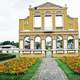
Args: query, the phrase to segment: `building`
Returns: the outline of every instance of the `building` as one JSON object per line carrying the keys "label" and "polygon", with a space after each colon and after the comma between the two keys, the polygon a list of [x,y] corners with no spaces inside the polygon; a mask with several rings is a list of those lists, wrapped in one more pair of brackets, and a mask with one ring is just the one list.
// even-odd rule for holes
{"label": "building", "polygon": [[0,45],[0,49],[16,49],[17,47],[13,45]]}
{"label": "building", "polygon": [[[27,18],[23,19],[19,19],[19,41],[20,49],[24,49],[28,50],[26,49],[34,50],[35,53],[35,50],[42,50],[43,55],[46,51],[44,51],[49,49],[50,50],[54,52],[52,53],[56,53],[55,49],[56,50],[64,50],[64,53],[67,53],[67,50],[71,50],[75,49],[77,54],[78,50],[77,52],[78,48],[78,18],[73,18],[68,15],[67,14],[67,8],[66,4],[65,7],[62,7],[49,2],[47,2],[43,4],[35,7],[29,6],[29,11],[30,15]],[[33,54],[33,51],[32,52]]]}

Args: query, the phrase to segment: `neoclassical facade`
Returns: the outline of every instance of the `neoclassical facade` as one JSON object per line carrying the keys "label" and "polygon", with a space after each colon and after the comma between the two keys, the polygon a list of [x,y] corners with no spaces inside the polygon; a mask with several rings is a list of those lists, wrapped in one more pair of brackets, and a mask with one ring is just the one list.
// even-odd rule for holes
{"label": "neoclassical facade", "polygon": [[78,18],[73,18],[67,15],[67,8],[65,4],[65,7],[62,7],[49,2],[47,2],[43,4],[35,7],[29,6],[29,13],[30,15],[26,17],[28,18],[23,19],[19,19],[19,41],[20,49],[33,50],[32,53],[37,51],[42,51],[43,54],[44,52],[45,54],[46,50],[50,50],[54,53],[56,53],[56,51],[63,50],[64,50],[64,53],[67,53],[67,50],[71,50],[75,49],[77,53],[78,47]]}

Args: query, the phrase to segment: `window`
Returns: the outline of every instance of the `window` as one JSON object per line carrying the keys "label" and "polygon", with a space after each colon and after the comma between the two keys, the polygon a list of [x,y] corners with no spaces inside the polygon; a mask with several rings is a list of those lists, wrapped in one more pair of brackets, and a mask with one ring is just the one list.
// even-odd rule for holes
{"label": "window", "polygon": [[61,15],[56,15],[55,22],[56,27],[63,27],[63,16]]}
{"label": "window", "polygon": [[41,28],[41,17],[39,16],[35,16],[34,19],[34,24],[33,22],[34,28]]}
{"label": "window", "polygon": [[52,31],[52,17],[47,15],[46,17],[45,15],[44,22],[44,30],[47,31]]}

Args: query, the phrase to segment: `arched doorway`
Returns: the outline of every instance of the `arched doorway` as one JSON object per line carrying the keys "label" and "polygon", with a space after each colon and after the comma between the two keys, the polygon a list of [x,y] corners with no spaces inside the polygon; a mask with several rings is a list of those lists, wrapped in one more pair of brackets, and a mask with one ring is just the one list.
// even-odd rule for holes
{"label": "arched doorway", "polygon": [[67,43],[68,49],[74,49],[74,40],[73,36],[68,36],[68,40]]}
{"label": "arched doorway", "polygon": [[41,49],[41,39],[38,35],[36,38],[35,36],[35,40],[34,47],[36,49]]}
{"label": "arched doorway", "polygon": [[30,49],[30,41],[31,43],[30,38],[28,35],[26,38],[25,36],[24,43],[24,48],[26,49]]}
{"label": "arched doorway", "polygon": [[59,34],[56,38],[56,49],[63,49],[63,40],[62,36],[59,36]]}
{"label": "arched doorway", "polygon": [[52,47],[52,38],[49,36],[47,36],[45,40],[46,40],[45,43],[46,43],[45,46],[46,50],[46,54],[45,52],[46,57],[51,57],[52,55],[52,49],[51,51]]}

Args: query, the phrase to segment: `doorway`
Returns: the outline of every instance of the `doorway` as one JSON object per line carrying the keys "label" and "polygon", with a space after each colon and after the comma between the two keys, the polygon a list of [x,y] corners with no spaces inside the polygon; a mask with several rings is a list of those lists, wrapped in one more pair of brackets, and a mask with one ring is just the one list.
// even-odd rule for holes
{"label": "doorway", "polygon": [[47,57],[52,57],[52,38],[49,36],[47,36],[46,39],[45,44],[46,42],[45,46],[46,50],[45,55]]}

